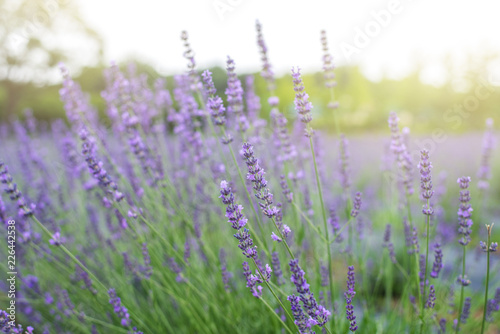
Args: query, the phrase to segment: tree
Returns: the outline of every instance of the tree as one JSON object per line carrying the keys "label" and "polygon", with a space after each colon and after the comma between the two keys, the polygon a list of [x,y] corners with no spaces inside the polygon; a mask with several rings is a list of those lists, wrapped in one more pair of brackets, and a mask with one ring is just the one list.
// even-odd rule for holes
{"label": "tree", "polygon": [[102,41],[99,35],[82,20],[74,1],[64,0],[0,0],[0,91],[0,96],[5,96],[4,101],[0,101],[0,120],[10,118],[15,112],[19,102],[28,87],[34,85],[40,85],[56,82],[60,76],[57,66],[58,62],[64,62],[74,72],[78,72],[81,67],[102,63]]}

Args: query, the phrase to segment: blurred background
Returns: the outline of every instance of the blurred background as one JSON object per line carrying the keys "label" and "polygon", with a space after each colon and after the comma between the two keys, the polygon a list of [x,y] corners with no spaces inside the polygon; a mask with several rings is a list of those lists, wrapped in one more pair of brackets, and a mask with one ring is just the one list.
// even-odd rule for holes
{"label": "blurred background", "polygon": [[[333,120],[326,107],[331,94],[324,87],[320,33],[321,29],[327,30],[328,42],[336,67],[336,98],[340,105],[339,115],[342,128],[349,132],[387,132],[387,115],[390,110],[398,111],[403,125],[411,128],[414,133],[426,134],[438,128],[448,134],[483,130],[487,117],[499,121],[500,89],[500,22],[497,18],[499,5],[489,0],[463,1],[442,0],[438,2],[426,0],[356,0],[345,2],[319,1],[294,1],[203,0],[180,1],[16,0],[0,0],[0,123],[23,117],[23,111],[30,107],[38,120],[47,121],[65,117],[58,93],[61,79],[57,64],[63,61],[99,110],[103,119],[105,103],[99,95],[104,86],[103,70],[113,61],[125,67],[134,62],[139,72],[147,73],[152,80],[166,76],[169,87],[173,85],[172,75],[184,73],[186,68],[180,34],[183,29],[189,32],[191,45],[195,52],[198,70],[211,69],[218,89],[224,89],[226,80],[224,65],[227,54],[236,60],[238,74],[258,74],[261,68],[260,57],[256,43],[255,20],[261,21],[272,65],[278,78],[278,93],[284,114],[293,119],[293,90],[290,72],[292,65],[303,68],[305,85],[313,103],[315,127],[333,131]],[[256,90],[262,98],[267,98],[266,86],[261,77],[256,75]],[[263,108],[264,118],[269,111]]]}

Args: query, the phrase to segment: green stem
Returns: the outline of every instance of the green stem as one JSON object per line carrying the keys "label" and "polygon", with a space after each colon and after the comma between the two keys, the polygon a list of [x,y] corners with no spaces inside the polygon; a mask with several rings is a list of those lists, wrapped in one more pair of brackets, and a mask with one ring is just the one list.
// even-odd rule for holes
{"label": "green stem", "polygon": [[[463,304],[464,298],[464,286],[462,282],[461,283],[461,294],[459,306],[459,313],[457,321],[456,332],[458,334],[460,326],[460,324],[462,313]],[[466,248],[467,247],[463,246],[463,259],[462,263],[463,267],[462,268],[462,281],[465,277],[465,273],[466,257]]]}
{"label": "green stem", "polygon": [[488,300],[488,290],[489,282],[490,262],[490,253],[489,249],[491,234],[489,228],[488,231],[488,235],[486,247],[487,247],[487,265],[486,282],[484,303],[483,316],[481,330],[481,334],[484,334],[486,316]]}
{"label": "green stem", "polygon": [[[288,318],[293,320],[294,319],[290,314],[287,309],[283,304],[270,285],[265,278],[256,262],[254,258],[252,258],[252,260],[260,275],[262,280],[266,285],[275,298],[278,302],[286,314],[287,314]],[[276,312],[273,311],[272,313],[279,317]],[[296,326],[298,330],[298,326],[296,324]],[[292,333],[291,330],[290,333]]]}
{"label": "green stem", "polygon": [[[325,245],[328,258],[329,281],[331,298],[332,301],[335,300],[335,293],[333,281],[333,271],[331,254],[330,247],[330,239],[327,220],[323,197],[321,184],[319,176],[313,143],[312,136],[309,139],[311,151],[312,154],[316,180],[319,196],[321,207],[322,215],[324,226],[324,232],[326,236]],[[331,325],[333,329],[335,323],[333,313],[332,318]]]}
{"label": "green stem", "polygon": [[[422,334],[425,323],[424,315],[424,311],[426,300],[425,301],[427,274],[428,265],[429,245],[429,233],[430,219],[430,215],[427,214],[426,227],[426,258],[424,275],[424,279],[423,294],[421,302],[421,319],[422,321],[420,329],[420,333]],[[427,199],[427,208],[429,208],[429,199]]]}

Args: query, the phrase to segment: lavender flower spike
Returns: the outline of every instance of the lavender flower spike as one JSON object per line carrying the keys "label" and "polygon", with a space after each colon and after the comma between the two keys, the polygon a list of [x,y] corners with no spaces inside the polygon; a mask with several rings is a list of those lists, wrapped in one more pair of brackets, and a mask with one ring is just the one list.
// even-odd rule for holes
{"label": "lavender flower spike", "polygon": [[121,298],[117,297],[115,289],[112,288],[108,290],[108,294],[110,298],[109,303],[114,306],[114,311],[121,320],[121,325],[125,327],[129,327],[131,323],[130,318],[128,311],[121,303]]}
{"label": "lavender flower spike", "polygon": [[346,301],[346,317],[350,324],[350,331],[355,332],[358,327],[356,321],[356,316],[354,315],[352,301],[356,293],[354,289],[355,289],[355,281],[354,266],[349,266],[348,269],[347,290],[344,294]]}
{"label": "lavender flower spike", "polygon": [[429,152],[426,150],[421,150],[421,160],[418,165],[420,171],[421,177],[421,191],[422,191],[421,195],[423,199],[427,201],[427,202],[423,207],[422,211],[424,214],[429,216],[433,214],[434,211],[429,202],[429,201],[432,196],[434,192],[432,189],[432,185],[431,174],[432,165],[429,159]]}
{"label": "lavender flower spike", "polygon": [[239,243],[238,247],[242,250],[244,255],[248,258],[255,258],[257,255],[256,247],[254,245],[248,229],[244,228],[247,222],[247,220],[242,212],[243,208],[241,205],[235,204],[234,199],[234,195],[226,180],[222,180],[220,186],[221,189],[219,198],[221,198],[223,203],[227,205],[226,212],[226,216],[233,229],[237,230],[237,233],[233,236],[238,239]]}
{"label": "lavender flower spike", "polygon": [[493,125],[494,123],[492,118],[488,118],[486,121],[486,131],[483,138],[483,146],[482,151],[481,164],[479,170],[477,174],[479,180],[478,183],[478,188],[484,191],[489,188],[489,181],[491,177],[491,156],[493,149],[495,145],[495,141]]}
{"label": "lavender flower spike", "polygon": [[242,149],[242,154],[244,158],[248,168],[247,179],[251,181],[254,185],[253,188],[255,191],[255,196],[260,200],[259,204],[263,212],[267,217],[272,219],[278,215],[279,211],[276,206],[272,206],[273,202],[273,195],[267,186],[267,182],[264,175],[265,175],[264,169],[260,166],[257,158],[255,158],[252,145],[248,143],[244,143]]}
{"label": "lavender flower spike", "polygon": [[259,21],[256,22],[257,39],[257,43],[261,54],[262,67],[261,75],[267,82],[269,91],[274,91],[275,87],[275,82],[274,73],[268,58],[267,52],[268,50],[263,37],[262,31],[262,27]]}
{"label": "lavender flower spike", "polygon": [[244,271],[243,273],[247,280],[247,285],[246,285],[251,291],[253,296],[259,299],[262,295],[262,286],[258,285],[257,286],[257,281],[251,273],[248,262],[243,262],[243,267]]}
{"label": "lavender flower spike", "polygon": [[216,95],[216,90],[212,78],[212,73],[207,70],[202,73],[203,80],[207,94],[209,95],[207,105],[208,108],[213,121],[216,126],[222,126],[226,123],[225,114],[225,108],[222,99]]}
{"label": "lavender flower spike", "polygon": [[245,132],[249,128],[249,124],[247,119],[243,111],[243,94],[244,92],[240,80],[239,80],[235,71],[235,64],[233,59],[228,56],[227,62],[228,86],[226,90],[227,99],[228,103],[228,114],[234,114],[237,121],[237,129],[241,132]]}
{"label": "lavender flower spike", "polygon": [[292,313],[295,320],[294,322],[297,326],[300,334],[310,334],[315,332],[311,332],[311,327],[316,324],[313,319],[309,318],[305,315],[303,310],[299,303],[300,299],[299,297],[292,294],[286,299],[290,300]]}
{"label": "lavender flower spike", "polygon": [[471,214],[473,210],[471,207],[470,200],[471,200],[470,193],[468,189],[471,178],[469,177],[462,177],[457,180],[457,182],[462,190],[460,192],[460,204],[458,212],[459,222],[459,227],[458,232],[463,236],[459,239],[459,243],[465,247],[471,240],[470,236],[473,223],[471,219]]}
{"label": "lavender flower spike", "polygon": [[33,211],[27,204],[24,197],[21,192],[17,187],[16,183],[13,183],[13,179],[9,172],[7,167],[4,163],[0,161],[0,182],[4,184],[4,190],[9,196],[12,201],[17,201],[18,212],[21,217],[29,217],[33,215]]}
{"label": "lavender flower spike", "polygon": [[440,270],[443,268],[442,260],[443,254],[442,252],[440,243],[436,243],[434,246],[435,254],[435,259],[433,265],[432,272],[431,270],[430,276],[433,278],[438,278]]}
{"label": "lavender flower spike", "polygon": [[351,217],[355,218],[356,217],[358,216],[360,208],[361,208],[362,201],[361,197],[362,193],[361,192],[357,192],[354,199],[353,204],[353,208],[351,211]]}
{"label": "lavender flower spike", "polygon": [[319,326],[324,326],[329,319],[331,313],[323,306],[318,304],[312,292],[310,291],[309,286],[305,278],[305,273],[298,264],[298,259],[290,260],[289,266],[292,273],[291,280],[294,284],[307,314],[316,321]]}
{"label": "lavender flower spike", "polygon": [[[300,73],[300,67],[296,70],[292,67],[292,73],[295,95],[295,101],[294,99],[295,108],[300,116],[300,120],[307,125],[311,122],[312,118],[311,114],[312,104],[309,100],[309,95],[305,91],[302,79]],[[313,133],[309,126],[306,129],[306,136],[311,137]]]}
{"label": "lavender flower spike", "polygon": [[332,56],[329,51],[328,46],[326,32],[325,30],[321,30],[321,41],[323,53],[322,61],[323,59],[323,67],[325,83],[326,88],[330,88],[336,86],[335,78],[333,61]]}
{"label": "lavender flower spike", "polygon": [[391,224],[387,224],[386,227],[386,229],[384,235],[384,240],[383,247],[388,249],[391,262],[395,263],[397,262],[395,254],[394,247],[393,243],[390,241],[391,233]]}

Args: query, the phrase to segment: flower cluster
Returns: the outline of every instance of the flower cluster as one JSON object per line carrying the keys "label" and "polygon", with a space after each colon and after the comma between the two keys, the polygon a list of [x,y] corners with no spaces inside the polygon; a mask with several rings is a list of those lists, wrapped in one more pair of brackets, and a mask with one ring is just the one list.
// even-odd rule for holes
{"label": "flower cluster", "polygon": [[0,182],[4,184],[4,190],[9,196],[12,201],[17,201],[18,212],[19,216],[24,217],[29,217],[33,215],[32,209],[28,206],[24,197],[21,192],[17,187],[17,183],[13,183],[13,179],[8,170],[8,167],[4,163],[0,161]]}
{"label": "flower cluster", "polygon": [[463,236],[459,239],[459,243],[464,246],[468,245],[471,240],[470,235],[472,231],[471,228],[473,224],[471,217],[471,214],[473,210],[470,203],[471,198],[469,190],[468,190],[471,179],[470,177],[460,177],[457,181],[461,189],[460,194],[460,204],[458,212],[459,223],[459,227],[458,232]]}
{"label": "flower cluster", "polygon": [[294,322],[297,326],[300,334],[308,334],[315,333],[310,330],[315,324],[316,326],[316,321],[310,317],[306,316],[300,304],[300,298],[293,294],[286,298],[290,301],[291,305],[292,314],[294,318]]}
{"label": "flower cluster", "polygon": [[270,280],[272,271],[271,267],[267,263],[265,268],[260,268],[255,270],[255,276],[251,273],[248,262],[243,262],[243,267],[244,271],[243,273],[247,281],[247,287],[251,290],[253,297],[260,298],[262,295],[262,290],[263,290],[262,286],[258,285],[264,282],[268,282]]}
{"label": "flower cluster", "polygon": [[122,305],[121,300],[119,297],[117,297],[115,289],[112,288],[108,290],[108,294],[110,298],[109,303],[113,306],[115,314],[121,319],[121,325],[125,327],[127,327],[131,325],[131,323],[130,316],[126,307]]}
{"label": "flower cluster", "polygon": [[482,151],[481,162],[480,167],[477,174],[478,180],[478,189],[484,190],[489,188],[489,181],[491,177],[491,170],[490,166],[491,154],[495,145],[495,141],[493,125],[494,123],[493,119],[488,118],[486,122],[486,131],[483,138],[483,146]]}
{"label": "flower cluster", "polygon": [[263,37],[262,30],[262,26],[259,21],[256,21],[257,42],[261,56],[262,65],[263,67],[261,73],[262,76],[266,81],[268,85],[268,89],[272,92],[275,88],[275,80],[273,71],[270,63],[268,57],[267,52],[268,50]]}
{"label": "flower cluster", "polygon": [[219,126],[223,126],[226,122],[225,115],[225,108],[222,99],[216,95],[216,90],[213,81],[212,77],[212,73],[208,70],[207,70],[202,73],[202,77],[205,87],[206,91],[209,96],[207,105],[210,111],[210,114],[215,125]]}
{"label": "flower cluster", "polygon": [[351,211],[351,217],[355,218],[356,217],[358,216],[360,208],[361,208],[362,201],[361,197],[362,193],[360,192],[356,192],[355,197],[353,203],[353,207]]}
{"label": "flower cluster", "polygon": [[[296,70],[292,67],[292,73],[295,95],[295,101],[294,99],[295,108],[299,114],[301,122],[308,124],[312,119],[311,112],[312,104],[309,100],[309,95],[305,91],[304,87],[300,73],[300,67]],[[313,133],[311,129],[307,127],[306,132],[306,136],[311,137]]]}
{"label": "flower cluster", "polygon": [[247,119],[243,111],[243,90],[240,79],[239,80],[235,71],[235,64],[233,59],[228,56],[227,63],[228,86],[225,92],[227,96],[228,108],[228,113],[232,114],[236,118],[237,124],[237,128],[240,132],[244,132],[249,129],[249,124]]}
{"label": "flower cluster", "polygon": [[260,202],[259,204],[261,208],[263,213],[269,218],[275,217],[278,213],[278,209],[276,206],[272,206],[273,202],[273,195],[267,186],[267,182],[264,175],[265,175],[264,169],[260,166],[257,158],[255,158],[252,145],[248,143],[244,143],[242,149],[242,154],[245,160],[246,164],[248,168],[247,179],[253,183],[253,188],[255,191],[255,195]]}
{"label": "flower cluster", "polygon": [[255,258],[257,255],[257,251],[255,246],[253,246],[253,240],[251,237],[248,229],[244,228],[247,222],[247,220],[242,212],[243,208],[240,204],[235,204],[234,199],[235,201],[234,195],[227,181],[223,180],[220,185],[220,194],[219,198],[221,198],[223,203],[227,205],[226,210],[226,216],[233,229],[237,230],[237,233],[233,235],[239,242],[238,247],[242,250],[244,255],[248,258]]}
{"label": "flower cluster", "polygon": [[435,295],[435,290],[434,285],[430,285],[429,290],[429,294],[425,305],[428,309],[429,308],[433,309],[435,305],[436,296]]}
{"label": "flower cluster", "polygon": [[431,272],[430,275],[432,278],[438,278],[440,272],[443,267],[442,260],[443,254],[442,252],[440,243],[436,242],[434,246],[435,258],[434,262],[433,263],[433,267]]}
{"label": "flower cluster", "polygon": [[355,332],[358,327],[356,321],[356,317],[354,314],[354,306],[352,305],[352,301],[356,293],[355,290],[355,281],[354,266],[348,266],[347,286],[347,290],[344,295],[346,302],[346,317],[350,324],[350,331]]}
{"label": "flower cluster", "polygon": [[84,126],[82,126],[79,133],[80,138],[82,141],[82,154],[83,154],[89,170],[93,176],[99,183],[102,188],[109,194],[114,196],[114,198],[117,202],[121,201],[125,197],[122,193],[118,191],[118,188],[115,182],[111,180],[107,172],[103,167],[103,163],[97,160],[95,154],[95,146],[93,140],[88,131]]}
{"label": "flower cluster", "polygon": [[389,127],[391,131],[391,143],[390,148],[396,156],[396,158],[399,168],[400,173],[399,176],[407,194],[410,195],[414,193],[412,178],[412,168],[411,157],[409,153],[403,137],[399,129],[399,119],[395,112],[391,112],[388,119]]}
{"label": "flower cluster", "polygon": [[316,324],[320,326],[324,326],[328,320],[331,313],[323,306],[318,304],[313,294],[310,290],[309,285],[305,278],[305,273],[298,264],[298,260],[295,259],[290,261],[289,265],[292,274],[291,279],[292,283],[296,286],[296,291],[299,293],[299,297],[302,302],[305,311],[311,318],[315,320]]}
{"label": "flower cluster", "polygon": [[341,136],[339,143],[339,156],[340,183],[344,192],[348,194],[351,183],[349,176],[350,173],[348,160],[349,156],[348,147],[348,141],[343,133]]}
{"label": "flower cluster", "polygon": [[[481,241],[480,242],[480,246],[483,252],[496,252],[498,247],[498,243],[496,242],[491,242],[489,246],[485,242]],[[488,241],[491,237],[491,232],[494,224],[490,224],[492,225],[486,225],[488,236]]]}
{"label": "flower cluster", "polygon": [[328,88],[334,87],[336,85],[335,78],[333,60],[332,56],[329,52],[327,40],[326,31],[322,29],[321,34],[321,41],[323,53],[323,69],[324,73],[325,85]]}
{"label": "flower cluster", "polygon": [[383,247],[388,249],[390,258],[392,263],[396,263],[397,262],[395,254],[394,247],[393,243],[390,241],[391,235],[391,225],[387,223],[384,235],[384,240]]}
{"label": "flower cluster", "polygon": [[429,202],[429,201],[432,196],[434,192],[432,189],[432,185],[431,174],[432,165],[429,159],[429,152],[426,150],[421,150],[421,159],[418,165],[420,171],[421,177],[421,197],[428,202],[423,206],[422,211],[424,214],[429,216],[435,213],[433,209]]}

